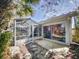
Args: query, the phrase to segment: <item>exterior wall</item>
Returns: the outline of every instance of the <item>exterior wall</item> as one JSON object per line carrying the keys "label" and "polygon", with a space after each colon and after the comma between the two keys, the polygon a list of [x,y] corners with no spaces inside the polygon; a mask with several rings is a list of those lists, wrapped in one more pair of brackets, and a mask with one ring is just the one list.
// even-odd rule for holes
{"label": "exterior wall", "polygon": [[[60,19],[56,20],[46,23],[42,24],[42,38],[44,36],[43,29],[44,26],[47,26],[55,24],[61,24],[61,23],[65,25],[65,30],[66,34],[65,32],[65,38],[66,42],[65,43],[63,42],[58,41],[54,40],[50,40],[53,41],[54,41],[58,43],[65,44],[69,45],[72,40],[72,36],[71,38],[72,34],[71,30],[72,32],[71,24],[71,19],[65,18],[64,19]],[[46,37],[45,39],[47,39]]]}

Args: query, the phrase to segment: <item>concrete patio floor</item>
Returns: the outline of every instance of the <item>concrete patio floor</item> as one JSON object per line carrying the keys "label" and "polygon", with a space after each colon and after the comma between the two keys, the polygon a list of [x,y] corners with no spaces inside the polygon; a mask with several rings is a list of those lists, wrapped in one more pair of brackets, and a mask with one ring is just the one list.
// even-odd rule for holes
{"label": "concrete patio floor", "polygon": [[46,40],[35,40],[36,43],[44,48],[48,50],[50,49],[54,49],[59,48],[68,47],[68,45],[60,44],[52,41]]}

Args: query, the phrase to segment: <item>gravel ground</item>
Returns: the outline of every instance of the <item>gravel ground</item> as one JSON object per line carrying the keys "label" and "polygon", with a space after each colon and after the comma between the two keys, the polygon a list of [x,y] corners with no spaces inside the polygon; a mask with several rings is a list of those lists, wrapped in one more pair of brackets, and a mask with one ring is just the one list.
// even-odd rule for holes
{"label": "gravel ground", "polygon": [[47,59],[44,57],[46,52],[48,51],[34,42],[32,42],[26,45],[28,49],[32,56],[32,59]]}

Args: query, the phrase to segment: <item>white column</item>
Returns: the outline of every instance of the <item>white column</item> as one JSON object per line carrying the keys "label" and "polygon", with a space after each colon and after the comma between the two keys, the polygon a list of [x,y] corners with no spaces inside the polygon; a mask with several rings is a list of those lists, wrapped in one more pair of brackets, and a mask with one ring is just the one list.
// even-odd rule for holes
{"label": "white column", "polygon": [[30,37],[31,33],[31,26],[29,24],[28,29],[28,37]]}
{"label": "white column", "polygon": [[32,35],[31,32],[32,34],[31,29],[31,25],[29,25],[28,34],[28,40],[31,40],[30,36]]}
{"label": "white column", "polygon": [[14,28],[14,44],[16,47],[16,20],[14,20],[14,25],[15,23]]}
{"label": "white column", "polygon": [[41,35],[42,33],[42,38],[44,38],[43,33],[44,35],[43,30],[43,26],[42,27],[41,25],[42,29],[41,33],[42,31]]}
{"label": "white column", "polygon": [[66,44],[70,45],[69,44],[71,43],[72,39],[72,28],[71,23],[71,19],[66,19],[65,23],[66,27],[65,26],[66,30]]}
{"label": "white column", "polygon": [[40,33],[39,28],[39,24],[38,27],[38,38],[39,36],[39,31]]}
{"label": "white column", "polygon": [[32,39],[34,39],[34,25],[32,25]]}

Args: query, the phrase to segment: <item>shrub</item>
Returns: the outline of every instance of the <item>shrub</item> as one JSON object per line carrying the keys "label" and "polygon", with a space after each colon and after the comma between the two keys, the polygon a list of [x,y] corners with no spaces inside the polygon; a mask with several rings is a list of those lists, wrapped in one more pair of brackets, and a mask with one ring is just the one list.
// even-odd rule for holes
{"label": "shrub", "polygon": [[74,42],[79,43],[79,28],[76,28],[75,31],[75,35],[73,37],[73,41],[76,41]]}
{"label": "shrub", "polygon": [[2,33],[0,33],[0,59],[8,59],[9,55],[9,46],[12,35],[11,32],[7,32],[9,31]]}

